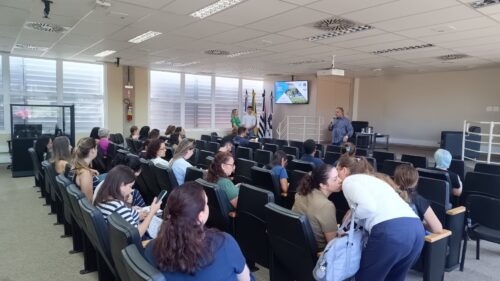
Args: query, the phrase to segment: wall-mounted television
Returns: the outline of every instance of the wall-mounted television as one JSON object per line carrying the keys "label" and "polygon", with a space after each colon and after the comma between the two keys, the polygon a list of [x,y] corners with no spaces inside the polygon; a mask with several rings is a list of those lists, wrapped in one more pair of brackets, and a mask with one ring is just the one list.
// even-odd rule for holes
{"label": "wall-mounted television", "polygon": [[308,92],[308,81],[276,81],[275,84],[275,104],[307,104],[309,99]]}

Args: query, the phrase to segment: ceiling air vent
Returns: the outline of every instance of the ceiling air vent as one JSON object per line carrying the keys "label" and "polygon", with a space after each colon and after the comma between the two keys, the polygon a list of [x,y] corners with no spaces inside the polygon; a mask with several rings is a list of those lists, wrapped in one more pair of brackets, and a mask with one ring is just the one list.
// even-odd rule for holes
{"label": "ceiling air vent", "polygon": [[477,9],[492,5],[500,3],[500,0],[480,0],[478,1],[477,1],[470,3],[470,6],[475,9]]}
{"label": "ceiling air vent", "polygon": [[230,52],[225,50],[221,50],[213,49],[211,50],[207,50],[206,49],[205,54],[211,55],[222,56],[226,56],[230,54]]}
{"label": "ceiling air vent", "polygon": [[48,50],[50,48],[46,47],[34,46],[29,44],[25,44],[17,43],[19,44],[15,44],[14,48],[19,49],[29,50],[34,51],[39,51],[43,52]]}
{"label": "ceiling air vent", "polygon": [[309,64],[322,63],[327,61],[323,60],[314,60],[313,59],[309,60],[297,61],[289,63],[291,65],[298,65]]}
{"label": "ceiling air vent", "polygon": [[398,52],[407,51],[425,48],[433,47],[435,45],[431,44],[424,44],[420,45],[417,45],[409,46],[394,48],[379,50],[371,52],[373,54],[381,54]]}
{"label": "ceiling air vent", "polygon": [[32,22],[28,22],[26,23],[25,23],[24,27],[28,29],[46,32],[61,33],[66,32],[69,28],[65,27],[55,24],[48,23]]}
{"label": "ceiling air vent", "polygon": [[469,57],[468,55],[464,54],[447,54],[449,55],[445,55],[437,57],[437,59],[444,61],[447,61],[456,60]]}
{"label": "ceiling air vent", "polygon": [[368,25],[359,24],[349,20],[341,18],[328,18],[330,19],[325,19],[317,22],[313,24],[314,28],[327,32],[328,33],[312,36],[305,39],[311,41],[316,41],[344,35],[357,32],[368,30],[373,28],[372,26]]}

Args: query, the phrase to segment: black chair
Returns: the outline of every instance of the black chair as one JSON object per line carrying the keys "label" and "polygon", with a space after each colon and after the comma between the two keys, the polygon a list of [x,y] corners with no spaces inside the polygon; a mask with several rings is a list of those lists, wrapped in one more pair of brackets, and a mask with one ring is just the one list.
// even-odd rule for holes
{"label": "black chair", "polygon": [[262,144],[271,143],[273,142],[273,139],[271,138],[260,138],[260,141]]}
{"label": "black chair", "polygon": [[367,157],[368,155],[368,151],[367,149],[357,148],[356,149],[356,156],[362,156]]}
{"label": "black chair", "polygon": [[219,151],[220,145],[221,144],[217,142],[213,142],[211,141],[206,143],[205,148],[208,151],[210,151],[214,153],[215,154]]}
{"label": "black chair", "polygon": [[60,237],[67,237],[67,233],[71,234],[73,244],[73,248],[70,253],[82,252],[82,241],[81,237],[82,233],[78,226],[74,216],[71,204],[69,195],[67,190],[68,186],[72,184],[71,180],[70,180],[63,175],[59,175],[55,178],[57,183],[63,199],[64,212],[64,216],[65,224],[64,222],[65,231],[65,235]]}
{"label": "black chair", "polygon": [[234,221],[235,227],[235,237],[247,261],[255,262],[269,269],[269,241],[267,236],[267,232],[265,210],[266,203],[274,202],[274,196],[272,192],[243,183],[240,187],[236,212],[236,216]]}
{"label": "black chair", "polygon": [[130,281],[129,277],[127,273],[123,258],[121,252],[123,249],[129,245],[134,244],[136,245],[137,249],[142,250],[141,238],[138,229],[125,220],[122,216],[117,213],[113,213],[107,218],[108,224],[108,230],[110,246],[110,250],[116,270],[121,280],[122,281]]}
{"label": "black chair", "polygon": [[462,182],[464,182],[465,178],[465,164],[463,160],[456,159],[452,159],[450,166],[448,170],[453,172],[457,174]]}
{"label": "black chair", "polygon": [[134,245],[130,245],[121,251],[122,256],[128,277],[128,281],[166,281],[166,280],[163,274],[146,260],[138,249],[138,247]]}
{"label": "black chair", "polygon": [[254,151],[254,155],[253,160],[261,167],[263,167],[267,165],[272,161],[273,157],[273,152],[267,150],[263,150],[259,149]]}
{"label": "black chair", "polygon": [[125,139],[127,146],[128,150],[132,153],[137,154],[139,151],[136,150],[136,146],[134,144],[133,139],[129,138],[127,138]]}
{"label": "black chair", "polygon": [[500,175],[489,174],[485,173],[473,172],[469,172],[466,176],[465,181],[463,185],[463,190],[461,196],[461,201],[463,206],[465,204],[465,200],[468,196],[473,194],[477,194],[500,199]]}
{"label": "black chair", "polygon": [[202,140],[195,140],[195,148],[202,150],[206,150],[206,141]]}
{"label": "black chair", "polygon": [[252,148],[239,146],[239,147],[236,148],[235,157],[236,158],[243,158],[249,160],[253,160],[253,150],[251,149]]}
{"label": "black chair", "polygon": [[309,221],[305,215],[301,215],[272,203],[265,204],[266,214],[267,229],[271,247],[270,270],[270,280],[284,280],[313,281],[314,279],[311,273],[317,262],[317,246]]}
{"label": "black chair", "polygon": [[198,156],[200,149],[196,148],[193,151],[193,155],[188,159],[185,160],[188,161],[191,165],[196,166],[198,162]]}
{"label": "black chair", "polygon": [[55,187],[51,187],[51,182],[50,177],[46,176],[48,172],[47,170],[48,168],[51,164],[47,161],[46,160],[41,163],[43,179],[44,183],[43,183],[45,198],[45,205],[46,205],[50,206],[50,210],[51,210],[49,214],[56,214],[56,212],[55,191],[51,190]]}
{"label": "black chair", "polygon": [[[484,240],[495,243],[500,244],[500,218],[498,215],[500,212],[500,199],[476,194],[474,194],[467,197],[466,201],[467,211],[467,217],[470,222],[467,226],[467,231],[470,236],[475,238],[476,242],[476,259],[480,260],[480,241]],[[461,269],[463,271],[465,254],[467,247],[467,239],[464,239]]]}
{"label": "black chair", "polygon": [[261,149],[262,148],[262,144],[258,142],[249,142],[246,146],[246,147],[250,148],[254,151],[258,149]]}
{"label": "black chair", "polygon": [[278,145],[270,143],[265,143],[263,146],[263,150],[267,150],[272,152],[272,153],[276,152],[279,148]]}
{"label": "black chair", "polygon": [[112,142],[109,142],[106,153],[107,154],[106,163],[108,170],[112,169],[113,167],[113,160],[116,156],[118,148],[118,145]]}
{"label": "black chair", "polygon": [[214,152],[205,150],[199,150],[198,153],[197,158],[197,162],[195,166],[200,167],[198,168],[206,169],[208,168],[206,160],[207,155],[208,156],[212,156],[212,158],[215,154]]}
{"label": "black chair", "polygon": [[341,153],[341,146],[333,145],[327,145],[326,147],[326,151],[324,152],[330,152]]}
{"label": "black chair", "polygon": [[500,175],[500,165],[494,164],[480,163],[476,163],[474,168],[474,172],[487,173],[489,174]]}
{"label": "black chair", "polygon": [[[167,191],[167,194],[163,202],[166,202],[166,198],[167,198],[174,188],[178,186],[178,183],[176,178],[172,170],[172,169],[153,165],[152,169],[157,182],[159,183],[159,187],[160,191],[165,190]],[[159,195],[159,191],[156,195],[155,196]]]}
{"label": "black chair", "polygon": [[385,160],[383,164],[382,173],[384,173],[392,177],[394,176],[395,168],[396,170],[397,166],[404,164],[408,164],[411,165],[411,163],[407,162],[400,161],[394,160]]}
{"label": "black chair", "polygon": [[335,164],[341,156],[343,154],[336,152],[331,152],[327,151],[325,154],[323,161],[327,164],[334,165],[336,165]]}
{"label": "black chair", "polygon": [[289,161],[286,168],[289,170],[293,171],[294,170],[299,170],[307,172],[311,172],[314,168],[314,165],[310,162],[298,160],[291,160],[293,161]]}
{"label": "black chair", "polygon": [[211,142],[212,141],[212,137],[209,135],[202,135],[201,134],[200,139],[205,141],[207,142]]}
{"label": "black chair", "polygon": [[251,168],[251,173],[252,185],[263,189],[272,192],[274,196],[275,202],[280,205],[284,205],[281,203],[286,195],[282,193],[279,181],[273,176],[272,171],[266,169],[255,166]]}
{"label": "black chair", "polygon": [[[31,159],[32,160],[35,183],[35,186],[38,187],[42,188],[43,186],[42,180],[43,181],[41,162],[40,164],[38,157],[34,148],[29,148],[28,151],[29,154]],[[44,193],[42,193],[42,195],[43,197]]]}
{"label": "black chair", "polygon": [[288,146],[282,146],[281,149],[282,150],[287,154],[294,155],[296,159],[300,157],[300,149],[296,147]]}
{"label": "black chair", "polygon": [[319,158],[323,158],[325,154],[325,147],[321,144],[317,143],[319,144],[316,144],[316,149],[319,154],[318,158],[319,156]]}
{"label": "black chair", "polygon": [[[289,146],[298,148],[299,150],[300,155],[299,156],[303,153],[303,141],[298,141],[290,140],[289,142]],[[321,150],[323,150],[322,147],[324,147],[320,144],[317,144],[317,150],[323,151]],[[322,146],[320,147],[322,148],[318,148],[318,145]]]}
{"label": "black chair", "polygon": [[289,185],[287,195],[284,204],[287,209],[291,209],[293,207],[297,190],[301,180],[307,173],[307,172],[299,170],[287,170],[287,171],[289,178]]}
{"label": "black chair", "polygon": [[87,200],[83,199],[79,201],[80,207],[87,231],[88,238],[96,250],[97,254],[98,277],[99,281],[112,280],[119,280],[119,277],[114,266],[114,263],[111,255],[109,237],[107,226],[107,224],[101,212]]}
{"label": "black chair", "polygon": [[251,175],[251,169],[252,167],[257,165],[257,162],[241,158],[237,158],[235,162],[236,167],[235,168],[234,177],[234,181],[237,183],[250,183],[252,182]]}
{"label": "black chair", "polygon": [[288,146],[288,140],[277,139],[273,139],[272,143],[278,145],[278,147]]}
{"label": "black chair", "polygon": [[168,161],[170,161],[172,158],[175,152],[173,148],[171,147],[166,147],[165,155],[166,156],[162,158]]}
{"label": "black chair", "polygon": [[371,157],[365,157],[366,160],[371,164],[375,171],[377,171],[377,160],[375,158]]}
{"label": "black chair", "polygon": [[154,197],[158,195],[162,189],[159,182],[158,182],[154,171],[155,167],[154,163],[150,161],[144,159],[140,159],[141,165],[141,174],[138,176],[140,177],[144,180],[147,189],[152,197]]}
{"label": "black chair", "polygon": [[415,168],[427,168],[428,164],[427,159],[425,156],[418,156],[414,155],[402,154],[401,161],[403,162],[407,162],[412,163]]}
{"label": "black chair", "polygon": [[383,164],[385,160],[395,160],[395,154],[390,152],[378,151],[373,151],[372,157],[375,158],[378,166],[377,165],[377,170],[380,171],[383,169]]}
{"label": "black chair", "polygon": [[191,181],[195,181],[197,179],[203,179],[204,177],[204,171],[195,167],[188,167],[186,170],[185,178],[185,182]]}
{"label": "black chair", "polygon": [[444,223],[446,220],[446,211],[452,208],[452,205],[450,201],[450,186],[447,181],[431,178],[420,176],[418,181],[417,190],[419,194],[431,202],[431,206],[439,220]]}
{"label": "black chair", "polygon": [[210,183],[202,179],[197,179],[196,182],[202,185],[208,199],[209,217],[205,226],[218,228],[219,230],[227,232],[233,234],[233,224],[232,217],[234,217],[234,212],[230,214],[230,211],[227,206],[228,199],[224,191],[218,186],[216,184]]}
{"label": "black chair", "polygon": [[70,233],[70,226],[64,222],[64,213],[63,198],[60,190],[56,180],[56,174],[54,164],[49,163],[45,160],[42,164],[44,175],[46,185],[50,186],[51,208],[55,212],[57,219],[57,224],[64,224],[64,229],[65,237],[69,237]]}

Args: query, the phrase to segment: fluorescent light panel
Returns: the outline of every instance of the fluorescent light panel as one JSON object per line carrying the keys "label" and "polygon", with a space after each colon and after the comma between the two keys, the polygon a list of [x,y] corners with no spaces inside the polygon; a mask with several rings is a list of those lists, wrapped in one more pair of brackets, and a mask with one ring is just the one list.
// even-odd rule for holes
{"label": "fluorescent light panel", "polygon": [[376,55],[381,54],[398,52],[407,51],[425,48],[434,47],[434,45],[432,44],[423,44],[421,45],[406,46],[402,47],[394,48],[379,50],[371,52],[371,53]]}
{"label": "fluorescent light panel", "polygon": [[242,51],[234,53],[227,55],[227,57],[231,58],[238,57],[244,55],[252,54],[258,52],[258,50],[245,50],[247,51]]}
{"label": "fluorescent light panel", "polygon": [[195,17],[202,19],[204,18],[212,15],[226,9],[239,3],[244,1],[246,0],[220,0],[216,2],[192,13],[190,16]]}
{"label": "fluorescent light panel", "polygon": [[99,57],[105,57],[115,53],[117,52],[114,50],[106,50],[104,51],[103,51],[94,55],[94,56]]}
{"label": "fluorescent light panel", "polygon": [[161,32],[153,31],[149,31],[145,33],[144,33],[129,40],[128,42],[137,44],[150,39],[157,36],[162,34]]}

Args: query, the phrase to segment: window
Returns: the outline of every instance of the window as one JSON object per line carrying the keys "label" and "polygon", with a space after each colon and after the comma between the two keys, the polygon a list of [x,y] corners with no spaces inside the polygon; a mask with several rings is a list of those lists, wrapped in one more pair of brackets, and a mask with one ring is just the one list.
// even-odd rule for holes
{"label": "window", "polygon": [[165,128],[170,124],[178,126],[181,124],[181,74],[177,73],[154,71],[150,71],[150,93],[149,122],[152,127],[161,129]]}
{"label": "window", "polygon": [[[35,104],[50,105],[57,104],[58,96],[56,82],[56,61],[54,60],[14,57],[9,57],[10,67],[10,103],[15,104]],[[48,108],[37,108],[33,111],[29,111],[29,118],[19,117],[13,116],[12,124],[26,123],[30,124],[30,119],[37,124],[42,124],[43,129],[43,133],[53,132],[55,127],[55,120],[57,120],[57,109],[46,107]]]}
{"label": "window", "polygon": [[187,128],[211,128],[211,96],[212,76],[195,75],[187,74],[185,76],[185,126]]}
{"label": "window", "polygon": [[75,126],[77,132],[90,132],[91,129],[96,126],[102,127],[104,125],[103,114],[104,110],[103,105],[104,93],[103,76],[104,70],[102,65],[96,64],[69,62],[64,61],[63,64],[63,90],[62,99],[65,105],[75,104]]}
{"label": "window", "polygon": [[233,78],[216,77],[215,100],[215,124],[216,128],[230,128],[231,126],[230,120],[231,116],[231,111],[238,108],[239,79]]}

